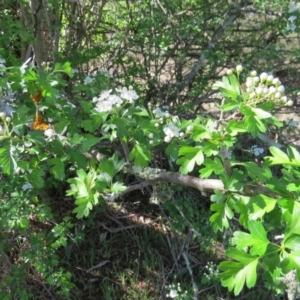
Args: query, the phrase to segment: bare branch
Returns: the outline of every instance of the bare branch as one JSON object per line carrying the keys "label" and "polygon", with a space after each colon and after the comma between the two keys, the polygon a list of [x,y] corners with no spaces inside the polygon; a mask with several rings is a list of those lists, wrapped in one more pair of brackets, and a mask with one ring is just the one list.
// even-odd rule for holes
{"label": "bare branch", "polygon": [[[213,50],[224,33],[234,22],[241,14],[243,8],[251,4],[251,1],[247,0],[242,0],[240,4],[235,7],[228,12],[228,17],[223,23],[216,31],[210,41],[208,45],[206,50]],[[187,75],[184,81],[180,84],[179,89],[182,90],[192,82],[196,75],[202,67],[203,67],[207,57],[207,51],[202,51],[202,52],[197,62],[191,70]]]}

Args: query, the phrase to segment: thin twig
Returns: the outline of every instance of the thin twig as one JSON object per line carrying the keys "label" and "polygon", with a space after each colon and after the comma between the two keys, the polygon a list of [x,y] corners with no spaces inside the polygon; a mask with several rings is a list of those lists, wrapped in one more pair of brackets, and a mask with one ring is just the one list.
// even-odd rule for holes
{"label": "thin twig", "polygon": [[198,300],[198,295],[199,291],[197,286],[194,280],[193,272],[190,266],[190,263],[188,259],[187,255],[185,251],[183,251],[182,254],[183,258],[184,257],[188,271],[189,271],[191,278],[194,291],[194,299],[197,300]]}

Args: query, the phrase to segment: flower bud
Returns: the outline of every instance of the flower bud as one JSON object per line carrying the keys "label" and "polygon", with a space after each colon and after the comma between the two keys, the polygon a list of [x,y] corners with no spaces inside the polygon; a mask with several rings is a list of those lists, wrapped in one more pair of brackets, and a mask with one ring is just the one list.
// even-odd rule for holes
{"label": "flower bud", "polygon": [[276,92],[274,96],[276,99],[280,99],[281,97],[281,93],[280,92]]}
{"label": "flower bud", "polygon": [[236,70],[238,73],[242,72],[243,68],[242,65],[238,65],[236,66]]}
{"label": "flower bud", "polygon": [[269,89],[269,95],[275,94],[277,90],[276,89],[274,86],[271,86]]}
{"label": "flower bud", "polygon": [[3,112],[0,112],[0,118],[4,119],[6,116],[7,115]]}
{"label": "flower bud", "polygon": [[257,76],[253,77],[253,81],[254,83],[258,83],[259,82],[259,78],[260,77]]}
{"label": "flower bud", "polygon": [[247,84],[245,85],[249,88],[253,86],[253,78],[250,78],[248,77],[245,84]]}
{"label": "flower bud", "polygon": [[261,87],[257,87],[255,91],[257,95],[259,95],[263,94],[263,88]]}
{"label": "flower bud", "polygon": [[287,101],[286,106],[291,106],[289,107],[293,106],[293,102],[294,101],[291,100]]}
{"label": "flower bud", "polygon": [[272,84],[277,85],[281,84],[280,80],[278,78],[274,78],[272,81]]}
{"label": "flower bud", "polygon": [[6,119],[5,119],[7,123],[10,123],[11,121],[11,117],[6,117]]}
{"label": "flower bud", "polygon": [[257,76],[257,71],[253,70],[254,71],[251,71],[250,75],[253,77]]}
{"label": "flower bud", "polygon": [[268,78],[268,74],[264,72],[260,74],[260,78],[261,82],[267,81],[265,80]]}
{"label": "flower bud", "polygon": [[52,138],[55,134],[55,133],[54,129],[50,128],[48,129],[47,129],[44,131],[44,135],[49,138]]}
{"label": "flower bud", "polygon": [[165,142],[168,143],[171,141],[171,137],[170,136],[166,136],[164,139]]}
{"label": "flower bud", "polygon": [[231,69],[227,70],[227,75],[229,76],[233,73]]}
{"label": "flower bud", "polygon": [[280,100],[285,103],[288,101],[287,98],[287,96],[283,96],[283,98],[282,96]]}
{"label": "flower bud", "polygon": [[286,88],[282,85],[280,85],[277,89],[278,92],[283,93],[284,93],[285,89]]}

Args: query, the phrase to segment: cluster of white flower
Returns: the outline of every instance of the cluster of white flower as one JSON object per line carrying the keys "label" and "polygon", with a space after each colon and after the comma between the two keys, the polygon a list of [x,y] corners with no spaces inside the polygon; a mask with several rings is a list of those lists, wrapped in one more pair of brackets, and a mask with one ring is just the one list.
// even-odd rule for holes
{"label": "cluster of white flower", "polygon": [[132,86],[129,86],[129,88],[124,87],[120,89],[116,89],[116,91],[120,93],[120,97],[125,100],[129,102],[130,103],[135,103],[133,102],[139,98],[135,90],[134,91]]}
{"label": "cluster of white flower", "polygon": [[104,91],[105,92],[101,93],[99,97],[93,97],[93,102],[97,104],[96,105],[95,110],[100,113],[104,112],[108,112],[112,111],[115,107],[121,107],[124,101],[131,103],[132,103],[139,98],[135,90],[131,87],[128,88],[124,87],[122,88],[116,89],[116,93],[120,94],[119,95],[115,94],[111,94],[112,90],[112,89]]}
{"label": "cluster of white flower", "polygon": [[165,135],[164,141],[168,143],[169,142],[171,141],[173,137],[179,137],[181,133],[180,134],[180,129],[175,125],[173,123],[169,123],[168,126],[163,129],[164,132],[166,136]]}
{"label": "cluster of white flower", "polygon": [[287,295],[289,300],[294,300],[299,299],[300,295],[300,284],[297,278],[297,275],[295,270],[292,270],[292,271],[288,273],[283,277],[279,277],[278,279],[284,283],[286,285],[287,289]]}
{"label": "cluster of white flower", "polygon": [[207,273],[204,273],[204,275],[209,281],[218,277],[219,271],[217,267],[217,265],[212,262],[208,262],[206,266],[205,267],[206,271],[207,269]]}
{"label": "cluster of white flower", "polygon": [[104,68],[99,67],[97,71],[102,74],[107,76],[111,78],[113,78],[113,72],[112,70],[108,70]]}
{"label": "cluster of white flower", "polygon": [[160,119],[165,118],[169,118],[170,116],[170,114],[168,110],[169,108],[168,106],[164,106],[161,108],[157,106],[153,111],[152,111],[155,117],[155,118]]}
{"label": "cluster of white flower", "polygon": [[[297,24],[295,22],[296,19],[299,14],[300,8],[299,6],[296,6],[293,2],[293,5],[289,7],[290,18],[289,16],[288,21],[286,29],[288,31],[294,32],[297,28]],[[292,13],[296,12],[296,14],[292,14]]]}
{"label": "cluster of white flower", "polygon": [[167,298],[171,298],[173,299],[180,300],[187,299],[188,294],[187,291],[185,291],[183,292],[181,288],[180,283],[176,284],[171,284],[166,286],[166,290],[169,291],[166,295]]}
{"label": "cluster of white flower", "polygon": [[6,65],[5,67],[6,61],[6,60],[2,58],[0,58],[0,75],[4,75],[4,74],[6,70]]}
{"label": "cluster of white flower", "polygon": [[33,188],[33,186],[28,182],[26,182],[22,187],[23,191],[25,191]]}
{"label": "cluster of white flower", "polygon": [[87,75],[84,80],[84,84],[86,85],[91,83],[96,79],[92,77],[88,75]]}
{"label": "cluster of white flower", "polygon": [[285,93],[285,87],[281,83],[279,79],[274,77],[272,74],[267,74],[265,71],[258,76],[255,70],[250,73],[250,76],[247,77],[245,85],[246,85],[246,91],[249,95],[249,101],[255,101],[255,103],[261,102],[267,99],[273,101],[278,104],[286,106],[293,106],[293,101],[288,99]]}
{"label": "cluster of white flower", "polygon": [[288,126],[290,129],[294,129],[298,127],[299,124],[300,123],[294,120],[290,120],[288,124]]}
{"label": "cluster of white flower", "polygon": [[[183,137],[185,133],[181,132],[180,133],[180,128],[175,125],[175,124],[179,122],[179,120],[178,116],[172,116],[169,112],[169,106],[165,105],[160,107],[157,105],[155,109],[152,110],[152,112],[155,118],[159,120],[155,123],[155,127],[159,127],[161,125],[167,124],[167,126],[163,128],[163,130],[165,134],[164,141],[168,143],[175,137]],[[151,139],[153,138],[153,134],[151,133],[147,136]],[[152,104],[150,103],[149,102],[148,106],[151,111],[152,108]],[[150,140],[150,144],[154,143],[152,142],[154,141]]]}
{"label": "cluster of white flower", "polygon": [[260,156],[264,151],[264,149],[260,147],[256,146],[258,145],[253,145],[251,148],[251,152],[256,156]]}

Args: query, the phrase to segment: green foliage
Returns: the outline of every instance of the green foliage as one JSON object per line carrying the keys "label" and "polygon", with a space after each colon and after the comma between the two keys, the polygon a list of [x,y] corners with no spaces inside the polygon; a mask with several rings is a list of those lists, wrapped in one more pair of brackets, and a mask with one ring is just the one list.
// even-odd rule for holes
{"label": "green foliage", "polygon": [[[225,190],[215,190],[211,198],[211,226],[217,232],[231,227],[233,220],[239,220],[240,229],[233,233],[232,246],[225,252],[230,261],[221,262],[219,266],[221,272],[219,277],[223,285],[238,295],[245,285],[249,288],[255,286],[262,265],[265,277],[274,288],[282,288],[277,278],[294,269],[298,270],[299,254],[299,226],[297,217],[299,213],[299,151],[294,147],[287,147],[287,153],[275,147],[270,147],[270,154],[261,165],[245,160],[238,161],[232,154],[238,136],[246,133],[255,136],[266,131],[269,126],[282,126],[270,112],[270,107],[289,104],[282,93],[280,97],[269,94],[266,100],[263,95],[243,91],[239,83],[239,77],[232,74],[214,86],[223,96],[225,101],[221,108],[225,112],[232,111],[232,115],[218,121],[199,117],[194,120],[182,120],[157,107],[149,113],[139,102],[139,97],[133,88],[119,88],[108,90],[93,98],[93,104],[86,104],[83,98],[92,96],[87,90],[74,104],[61,95],[59,89],[66,85],[60,73],[71,74],[69,63],[55,65],[52,71],[48,66],[44,70],[36,71],[32,66],[9,69],[3,80],[7,83],[13,81],[6,88],[21,92],[20,103],[14,107],[15,111],[12,118],[2,113],[2,134],[0,153],[0,163],[3,175],[16,182],[18,188],[11,193],[16,199],[23,198],[28,208],[20,214],[17,208],[10,205],[2,207],[10,217],[3,221],[22,232],[30,230],[31,225],[28,216],[33,213],[41,222],[50,217],[51,211],[45,202],[36,212],[31,210],[30,200],[39,205],[41,195],[67,181],[70,187],[61,192],[75,199],[73,211],[77,218],[89,217],[95,206],[108,200],[114,200],[127,188],[124,183],[125,159],[136,167],[145,167],[149,165],[158,146],[167,146],[166,152],[177,165],[182,174],[194,174],[197,170],[203,179],[219,176]],[[67,279],[69,274],[58,267],[54,251],[45,265],[36,260],[35,268],[50,285],[60,284],[63,293],[68,293]],[[73,225],[67,216],[49,232],[41,233],[41,238],[45,237],[50,249],[56,250],[67,245],[69,233]],[[55,120],[52,129],[43,121],[46,131],[26,129],[27,123],[37,112],[44,110],[43,118]],[[120,144],[126,157],[119,160],[117,153],[102,145]],[[282,178],[276,179],[271,172],[274,165],[282,167]],[[267,237],[284,234],[281,242]],[[270,90],[276,87],[261,80],[261,84]],[[151,180],[162,171],[158,170],[146,178]],[[52,279],[46,274],[57,274],[59,281]],[[37,95],[41,89],[41,99],[36,100],[32,95]],[[3,193],[11,186],[7,180]],[[41,247],[32,235],[34,245]],[[265,189],[259,190],[260,185],[265,185]],[[25,204],[18,200],[20,208]],[[40,249],[40,257],[46,254]],[[92,87],[98,83],[87,83]],[[258,192],[253,192],[253,186],[257,188]],[[26,191],[30,198],[23,196]],[[239,120],[235,122],[237,111]],[[33,128],[37,121],[35,116]]]}
{"label": "green foliage", "polygon": [[[14,22],[14,7],[1,11],[2,28],[7,36],[0,37],[0,51],[4,59],[0,64],[0,92],[7,109],[0,114],[1,229],[2,252],[12,252],[13,246],[10,239],[21,249],[10,274],[1,282],[0,295],[7,298],[4,291],[12,291],[11,298],[29,299],[34,297],[32,290],[24,290],[24,284],[29,278],[26,274],[38,273],[43,283],[55,287],[58,295],[68,298],[73,287],[69,272],[60,266],[58,252],[73,240],[73,221],[64,207],[63,199],[73,200],[71,212],[78,218],[91,218],[94,207],[121,196],[131,182],[127,172],[131,166],[149,167],[157,164],[158,157],[165,159],[171,167],[184,175],[199,175],[200,179],[220,179],[218,189],[212,184],[210,225],[214,232],[233,229],[231,244],[225,255],[230,259],[219,264],[221,284],[238,295],[245,286],[251,288],[255,286],[258,276],[262,276],[267,286],[281,293],[285,288],[278,278],[295,269],[300,279],[300,246],[299,239],[300,155],[297,147],[289,146],[286,150],[270,146],[270,154],[260,162],[235,154],[237,140],[247,136],[256,137],[282,125],[273,114],[274,107],[290,106],[280,82],[254,75],[246,77],[240,68],[215,83],[212,88],[220,93],[222,100],[219,104],[221,114],[218,120],[203,117],[187,120],[174,116],[165,109],[144,107],[143,103],[163,101],[183,110],[193,107],[192,102],[184,106],[186,100],[210,90],[211,79],[222,69],[230,67],[245,54],[249,65],[259,56],[262,64],[268,65],[263,58],[275,53],[276,40],[285,32],[288,0],[270,7],[263,1],[256,1],[251,5],[263,16],[266,9],[271,18],[251,18],[243,7],[235,18],[231,4],[226,1],[211,3],[200,0],[184,1],[163,1],[161,6],[151,1],[133,2],[117,1],[100,4],[89,0],[86,5],[49,1],[43,9],[53,12],[61,24],[54,22],[52,29],[64,33],[55,51],[64,54],[72,54],[68,58],[81,68],[83,63],[89,64],[92,57],[105,61],[121,73],[117,82],[106,70],[86,75],[73,71],[69,62],[46,63],[36,68],[27,62],[18,67],[16,55],[4,49],[12,44],[19,50],[33,40],[35,25],[23,28],[21,21]],[[186,212],[188,219],[198,217],[200,212],[179,201],[178,207]],[[255,29],[248,37],[243,34],[245,25],[255,22],[261,25],[260,37]],[[62,215],[55,215],[52,208],[56,197]],[[167,202],[172,217],[178,220],[180,214]],[[166,79],[160,75],[171,69],[176,71]],[[250,45],[257,44],[258,51],[244,51]],[[147,179],[152,180],[165,170],[159,170]],[[85,19],[84,27],[78,17],[80,13]],[[5,101],[13,93],[14,102]],[[34,230],[37,222],[43,230]],[[56,58],[59,54],[51,51],[51,55]],[[80,32],[80,36],[73,37],[74,32]],[[272,39],[268,45],[264,37]],[[1,4],[7,8],[8,1]],[[124,82],[124,87],[119,87],[120,82]],[[144,80],[136,82],[138,76]],[[25,0],[18,4],[27,5]],[[134,82],[134,88],[128,86]]]}

